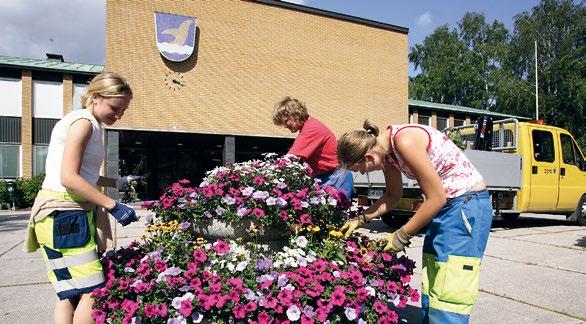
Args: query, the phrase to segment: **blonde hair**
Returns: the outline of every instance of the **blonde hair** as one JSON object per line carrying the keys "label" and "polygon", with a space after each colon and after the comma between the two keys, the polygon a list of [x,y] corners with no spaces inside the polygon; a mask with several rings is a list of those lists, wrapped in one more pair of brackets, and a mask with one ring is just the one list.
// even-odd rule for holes
{"label": "blonde hair", "polygon": [[367,151],[374,147],[377,143],[376,139],[379,133],[379,128],[368,120],[365,120],[362,129],[350,131],[342,135],[338,141],[337,148],[337,157],[341,166],[346,168],[360,162],[366,155]]}
{"label": "blonde hair", "polygon": [[297,122],[305,122],[309,117],[305,103],[297,99],[287,96],[275,104],[273,115],[273,123],[278,126],[282,126],[283,124],[282,119],[290,116],[294,118]]}
{"label": "blonde hair", "polygon": [[105,98],[114,98],[125,97],[132,98],[133,94],[129,84],[125,78],[117,74],[109,72],[105,72],[94,77],[87,87],[85,92],[82,96],[81,101],[82,108],[89,108],[93,106],[93,99],[96,95]]}

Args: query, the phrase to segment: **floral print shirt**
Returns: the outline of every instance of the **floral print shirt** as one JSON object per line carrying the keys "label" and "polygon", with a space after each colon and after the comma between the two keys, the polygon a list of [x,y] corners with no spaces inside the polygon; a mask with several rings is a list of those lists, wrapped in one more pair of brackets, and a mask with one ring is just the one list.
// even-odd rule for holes
{"label": "floral print shirt", "polygon": [[403,160],[395,147],[395,136],[402,130],[409,127],[417,127],[426,131],[429,137],[429,142],[427,150],[430,159],[441,180],[447,198],[454,198],[460,196],[468,191],[484,179],[464,154],[446,135],[431,127],[422,125],[407,124],[409,125],[390,125],[388,128],[390,132],[391,141],[391,145],[393,153],[386,156],[388,162],[406,176],[410,179],[415,179],[414,174]]}

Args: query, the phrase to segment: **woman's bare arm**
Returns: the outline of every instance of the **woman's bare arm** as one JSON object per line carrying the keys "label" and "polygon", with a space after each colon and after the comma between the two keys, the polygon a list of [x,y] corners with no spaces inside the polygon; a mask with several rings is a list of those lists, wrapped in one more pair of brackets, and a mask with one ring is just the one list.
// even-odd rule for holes
{"label": "woman's bare arm", "polygon": [[70,125],[67,133],[64,150],[61,169],[61,182],[64,187],[75,194],[99,206],[109,209],[115,207],[115,201],[99,191],[84,179],[80,174],[81,164],[83,160],[83,154],[86,148],[88,142],[92,134],[92,126],[90,121],[85,119],[79,119]]}

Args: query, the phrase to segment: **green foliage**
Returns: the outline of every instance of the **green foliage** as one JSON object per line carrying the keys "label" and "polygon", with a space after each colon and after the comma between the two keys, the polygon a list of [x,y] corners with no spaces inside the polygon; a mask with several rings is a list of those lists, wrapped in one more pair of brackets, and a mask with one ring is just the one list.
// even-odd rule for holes
{"label": "green foliage", "polygon": [[530,11],[515,16],[514,29],[511,34],[498,20],[488,24],[482,14],[466,13],[456,28],[451,29],[447,26],[440,27],[420,44],[411,48],[409,59],[421,73],[410,80],[410,98],[485,109],[531,118],[535,118],[535,41],[537,41],[539,98],[539,118],[547,120],[548,124],[565,128],[572,132],[583,148],[586,143],[586,113],[584,109],[586,101],[586,65],[584,44],[586,40],[586,10],[583,3],[569,0],[543,0]]}
{"label": "green foliage", "polygon": [[0,209],[5,208],[7,208],[6,207],[8,203],[8,182],[4,180],[0,180]]}
{"label": "green foliage", "polygon": [[[13,197],[15,208],[24,208],[31,207],[37,194],[41,188],[45,175],[41,174],[30,178],[21,178],[14,180],[15,188]],[[0,179],[0,208],[5,208],[8,206],[12,206],[11,198],[8,193],[8,182]]]}
{"label": "green foliage", "polygon": [[30,178],[21,178],[16,180],[16,191],[18,194],[17,207],[21,208],[30,207],[34,202],[35,197],[40,190],[45,177],[44,173]]}

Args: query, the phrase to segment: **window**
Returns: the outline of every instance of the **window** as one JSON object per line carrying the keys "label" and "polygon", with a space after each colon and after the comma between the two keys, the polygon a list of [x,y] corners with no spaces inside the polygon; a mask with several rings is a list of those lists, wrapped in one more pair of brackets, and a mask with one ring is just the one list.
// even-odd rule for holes
{"label": "window", "polygon": [[441,131],[449,127],[448,120],[448,118],[442,117],[437,117],[437,121],[436,128]]}
{"label": "window", "polygon": [[34,145],[33,148],[33,176],[35,176],[41,174],[45,172],[45,164],[48,151],[48,146],[46,145]]}
{"label": "window", "polygon": [[430,124],[431,118],[430,116],[420,115],[418,117],[418,124],[422,125],[426,125],[429,126]]}
{"label": "window", "polygon": [[20,159],[20,145],[0,145],[0,179],[14,179],[20,177],[20,167],[19,163]]}
{"label": "window", "polygon": [[73,110],[77,110],[82,109],[81,100],[82,95],[84,94],[87,86],[86,84],[73,84]]}
{"label": "window", "polygon": [[456,127],[463,126],[465,122],[464,120],[460,119],[454,119],[454,127]]}
{"label": "window", "polygon": [[566,134],[561,134],[560,137],[562,148],[562,157],[563,163],[576,165],[576,158],[574,154],[573,145],[571,137]]}
{"label": "window", "polygon": [[532,130],[533,146],[533,151],[534,159],[539,162],[551,162],[555,161],[555,154],[553,141],[553,137],[552,132],[546,131]]}
{"label": "window", "polygon": [[22,92],[21,81],[18,79],[0,78],[0,98],[2,98],[2,104],[1,115],[3,116],[22,117]]}
{"label": "window", "polygon": [[61,119],[63,116],[63,88],[61,83],[57,82],[33,80],[33,117],[40,118],[48,118]]}

